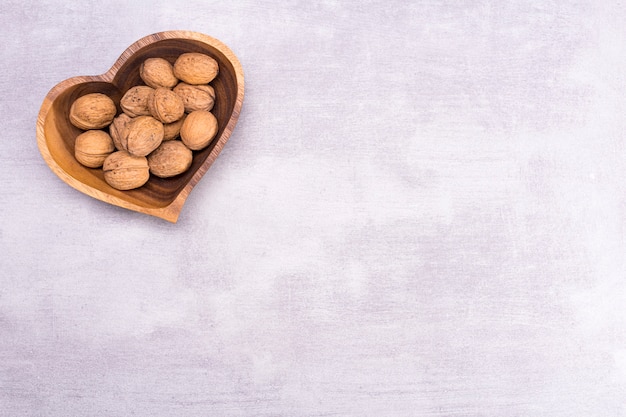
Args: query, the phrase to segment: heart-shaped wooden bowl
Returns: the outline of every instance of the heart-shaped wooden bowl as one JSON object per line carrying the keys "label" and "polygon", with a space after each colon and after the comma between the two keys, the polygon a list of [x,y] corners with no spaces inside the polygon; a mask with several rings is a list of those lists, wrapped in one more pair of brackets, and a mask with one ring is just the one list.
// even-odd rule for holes
{"label": "heart-shaped wooden bowl", "polygon": [[[201,33],[186,31],[166,31],[147,36],[139,40],[126,49],[112,67],[104,74],[96,76],[78,76],[63,81],[52,88],[43,101],[37,120],[37,139],[39,149],[45,161],[55,174],[72,187],[90,196],[111,204],[164,219],[175,223],[189,194],[217,157],[229,138],[237,122],[243,102],[244,92],[244,79],[242,67],[233,52],[220,41]],[[192,165],[188,171],[175,177],[164,179],[152,176],[145,185],[135,190],[121,191],[114,189],[105,182],[102,170],[84,167],[74,157],[74,140],[82,131],[69,122],[69,109],[75,99],[89,93],[100,92],[110,96],[117,104],[125,92],[133,86],[144,84],[139,75],[140,64],[146,59],[152,57],[162,57],[173,63],[178,56],[186,52],[198,52],[207,54],[217,60],[220,69],[219,74],[211,83],[215,90],[216,100],[212,113],[217,117],[219,129],[215,138],[207,148],[194,153]]]}

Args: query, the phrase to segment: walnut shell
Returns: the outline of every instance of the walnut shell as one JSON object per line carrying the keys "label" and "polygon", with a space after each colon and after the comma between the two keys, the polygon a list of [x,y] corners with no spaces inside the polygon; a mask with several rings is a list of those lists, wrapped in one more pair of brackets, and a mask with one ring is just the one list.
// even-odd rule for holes
{"label": "walnut shell", "polygon": [[88,130],[77,136],[75,142],[75,158],[83,165],[90,168],[97,168],[102,166],[104,161],[111,153],[115,151],[115,147],[111,136],[102,130]]}
{"label": "walnut shell", "polygon": [[103,165],[104,179],[110,186],[119,190],[128,190],[140,187],[148,181],[150,175],[146,156],[134,156],[125,151],[116,151],[108,156],[105,160]]}
{"label": "walnut shell", "polygon": [[173,91],[166,88],[158,88],[153,91],[148,100],[148,106],[152,116],[163,123],[172,123],[180,119],[185,112],[183,100],[175,93]]}
{"label": "walnut shell", "polygon": [[174,74],[172,64],[164,58],[149,58],[142,62],[140,69],[140,77],[145,83],[147,85],[153,88],[163,87],[168,88],[172,88],[177,84],[178,80]]}
{"label": "walnut shell", "polygon": [[178,57],[173,66],[174,74],[177,78],[188,84],[192,84],[196,85],[201,84],[207,84],[213,80],[219,73],[219,67],[217,61],[208,55],[200,53],[191,52],[189,53],[183,53]]}
{"label": "walnut shell", "polygon": [[127,146],[128,132],[128,125],[132,119],[131,117],[124,113],[122,113],[114,119],[109,128],[109,132],[115,146],[116,150],[126,150]]}
{"label": "walnut shell", "polygon": [[183,82],[179,82],[173,91],[180,96],[184,104],[185,111],[189,113],[196,110],[202,110],[211,111],[214,105],[215,99],[215,92],[213,87],[209,85],[191,85]]}
{"label": "walnut shell", "polygon": [[148,100],[151,93],[155,90],[151,87],[147,86],[136,86],[129,89],[120,100],[120,106],[124,113],[131,117],[134,117],[142,115],[150,115],[150,111],[148,107]]}
{"label": "walnut shell", "polygon": [[171,140],[178,138],[180,134],[180,130],[185,119],[187,115],[185,113],[178,121],[171,123],[163,124],[164,128],[164,141]]}
{"label": "walnut shell", "polygon": [[163,124],[157,120],[150,116],[139,116],[132,119],[128,124],[128,134],[127,138],[126,151],[135,156],[146,156],[158,147],[162,143],[164,132]]}
{"label": "walnut shell", "polygon": [[200,150],[206,147],[216,135],[218,128],[217,120],[213,114],[207,111],[202,110],[198,110],[190,113],[186,118],[181,128],[180,135],[183,142],[186,146],[192,150]]}
{"label": "walnut shell", "polygon": [[191,165],[193,157],[192,151],[188,148],[179,140],[170,140],[163,143],[147,157],[150,172],[154,175],[161,178],[168,178],[182,173],[188,170]]}
{"label": "walnut shell", "polygon": [[111,98],[101,93],[91,93],[80,97],[73,102],[70,108],[69,117],[70,122],[76,127],[83,130],[98,129],[104,128],[111,123],[117,112],[115,104]]}

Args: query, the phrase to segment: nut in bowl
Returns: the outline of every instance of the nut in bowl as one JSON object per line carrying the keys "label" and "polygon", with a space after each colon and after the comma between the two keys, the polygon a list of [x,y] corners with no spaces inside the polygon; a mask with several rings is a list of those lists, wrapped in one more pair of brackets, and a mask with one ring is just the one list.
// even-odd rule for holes
{"label": "nut in bowl", "polygon": [[[42,156],[52,171],[67,184],[92,197],[117,206],[176,222],[188,195],[218,156],[234,129],[243,103],[244,91],[243,71],[237,58],[227,46],[212,37],[197,32],[181,31],[168,31],[147,36],[132,44],[106,73],[98,76],[77,76],[64,81],[52,88],[43,101],[37,121],[37,141]],[[198,80],[188,75],[197,56],[212,58],[219,69],[214,77],[199,77],[201,82],[209,79],[214,98],[210,112],[217,122],[215,134],[205,147],[192,150],[192,161],[188,168],[180,174],[159,176],[153,174],[141,187],[125,190],[117,189],[107,182],[103,169],[83,165],[76,157],[76,138],[90,129],[102,129],[111,135],[116,147],[128,146],[128,130],[132,125],[132,119],[138,117],[151,117],[143,113],[144,99],[141,95],[130,97],[121,104],[122,99],[129,90],[147,85],[140,75],[147,70],[141,66],[148,60],[159,63],[155,76],[152,71],[148,81],[158,88],[163,88],[159,71],[171,64],[173,71],[176,60],[184,54],[185,61],[179,73],[189,82]],[[178,131],[186,122],[187,114],[179,115],[180,107],[162,104],[171,102],[170,94],[160,90],[156,107],[150,103],[165,128],[162,141],[177,139]],[[94,116],[81,98],[95,93],[96,110],[102,107],[106,110]],[[70,110],[76,101],[85,109],[77,113],[83,124],[71,122],[76,118]],[[110,98],[116,106],[115,118],[112,119],[110,106],[99,94]],[[184,132],[202,130],[203,126],[190,128],[188,121]],[[146,146],[147,151],[157,148],[158,144],[151,143]],[[199,64],[212,70],[204,58]],[[123,108],[132,108],[131,116],[126,115]],[[161,155],[158,159],[162,165],[166,163]],[[201,91],[210,89],[200,86]],[[138,138],[133,135],[131,143]]]}

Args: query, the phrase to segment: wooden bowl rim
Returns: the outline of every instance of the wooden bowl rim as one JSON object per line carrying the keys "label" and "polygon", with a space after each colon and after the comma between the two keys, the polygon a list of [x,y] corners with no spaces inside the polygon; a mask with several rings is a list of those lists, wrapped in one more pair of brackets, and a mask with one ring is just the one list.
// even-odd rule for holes
{"label": "wooden bowl rim", "polygon": [[[120,207],[158,217],[171,222],[176,223],[185,202],[191,191],[216,159],[230,136],[237,122],[243,102],[244,94],[244,75],[242,67],[238,59],[228,46],[217,39],[205,34],[193,31],[174,30],[154,33],[137,40],[124,51],[107,72],[101,75],[89,76],[76,76],[62,81],[54,86],[45,97],[40,109],[37,120],[36,131],[38,147],[43,158],[49,167],[59,178],[72,187],[85,194],[97,199]],[[217,142],[204,162],[197,170],[175,198],[168,205],[161,207],[149,207],[138,205],[92,187],[80,181],[67,172],[57,163],[49,150],[45,133],[45,123],[49,112],[56,98],[70,87],[79,84],[91,82],[101,82],[112,83],[117,72],[134,54],[149,45],[171,39],[176,39],[198,41],[206,44],[214,48],[224,55],[233,67],[237,88],[237,93],[233,110],[228,122],[221,135],[217,138]]]}

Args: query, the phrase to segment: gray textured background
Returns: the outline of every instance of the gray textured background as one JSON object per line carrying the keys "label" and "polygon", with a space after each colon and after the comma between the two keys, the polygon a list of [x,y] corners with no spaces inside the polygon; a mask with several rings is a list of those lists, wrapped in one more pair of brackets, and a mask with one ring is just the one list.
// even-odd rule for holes
{"label": "gray textured background", "polygon": [[[626,416],[626,221],[626,7],[610,1],[522,1],[310,2],[208,1],[128,2],[14,1],[4,1],[0,17],[2,147],[0,151],[0,416],[593,416]],[[69,76],[103,74],[129,45],[147,34],[169,29],[197,30],[222,40],[240,57],[246,76],[246,97],[239,124],[220,157],[192,193],[176,225],[99,202],[70,188],[50,171],[36,148],[35,121],[43,98],[53,86]]]}

